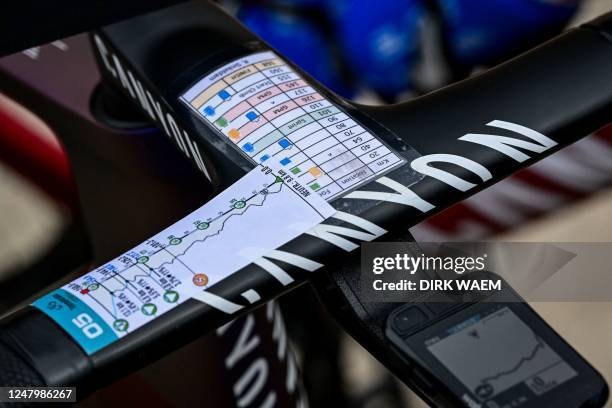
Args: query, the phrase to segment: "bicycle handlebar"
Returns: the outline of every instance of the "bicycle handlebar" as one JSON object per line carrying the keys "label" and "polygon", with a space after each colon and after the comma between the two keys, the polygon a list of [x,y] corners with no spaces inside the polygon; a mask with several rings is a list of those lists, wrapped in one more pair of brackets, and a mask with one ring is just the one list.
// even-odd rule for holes
{"label": "bicycle handlebar", "polygon": [[[527,156],[513,157],[484,145],[468,142],[476,138],[465,135],[484,134],[515,137],[518,128],[488,124],[496,120],[510,122],[539,132],[556,142],[546,150],[546,154],[552,153],[599,129],[609,123],[612,92],[609,70],[612,65],[612,56],[609,51],[612,14],[608,14],[591,23],[570,31],[518,57],[481,74],[405,103],[388,106],[360,106],[360,109],[399,135],[423,155],[445,153],[467,158],[493,170],[491,179],[484,181],[465,171],[453,174],[463,178],[469,178],[477,185],[465,192],[450,187],[445,183],[429,177],[411,187],[414,192],[436,206],[437,211],[462,200],[541,158],[527,151]],[[419,213],[406,214],[411,226],[421,221]]]}
{"label": "bicycle handlebar", "polygon": [[27,386],[44,386],[44,383],[40,376],[30,364],[29,364],[12,349],[3,343],[0,343],[0,358],[3,363],[2,371],[0,369],[0,383],[6,386],[24,387]]}
{"label": "bicycle handlebar", "polygon": [[[532,51],[483,74],[410,102],[383,108],[356,106],[416,149],[422,155],[408,164],[423,177],[408,187],[386,177],[373,181],[337,201],[376,201],[376,205],[355,217],[362,220],[362,225],[372,225],[389,232],[405,229],[607,124],[612,112],[612,13],[588,25],[575,29]],[[13,373],[28,372],[31,365],[45,385],[77,385],[81,391],[96,389],[145,365],[203,334],[307,281],[313,274],[285,260],[277,265],[292,277],[292,282],[282,288],[259,266],[251,264],[207,289],[220,298],[239,303],[240,293],[255,287],[262,300],[240,308],[238,312],[228,313],[192,299],[185,302],[120,340],[88,356],[53,322],[37,309],[28,307],[2,321],[1,341],[15,354]],[[148,88],[157,90],[168,110],[174,113],[192,133],[199,135],[198,144],[207,153],[222,185],[227,185],[245,172],[245,162],[220,149],[211,130],[191,117],[190,111],[178,102],[178,93],[185,84],[202,74],[202,64],[223,63],[230,51],[258,39],[217,7],[207,3],[188,3],[104,28],[100,35],[114,48],[107,50],[126,59]],[[351,254],[332,242],[310,235],[302,235],[278,249],[334,268]],[[354,230],[356,225],[342,221],[334,225]]]}
{"label": "bicycle handlebar", "polygon": [[56,3],[42,3],[35,0],[10,1],[10,9],[3,13],[2,27],[5,34],[0,39],[0,56],[3,56],[79,33],[165,7],[168,7],[185,0],[149,0],[124,2],[120,1],[109,1],[85,4],[79,1],[65,0],[60,4]]}

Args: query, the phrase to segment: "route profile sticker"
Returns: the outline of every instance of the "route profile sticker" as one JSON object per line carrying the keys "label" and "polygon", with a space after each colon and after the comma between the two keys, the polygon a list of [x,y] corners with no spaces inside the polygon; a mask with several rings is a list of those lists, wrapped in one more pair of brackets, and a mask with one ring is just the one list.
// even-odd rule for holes
{"label": "route profile sticker", "polygon": [[318,224],[336,212],[331,205],[293,177],[273,168],[270,160],[270,166],[258,166],[223,192],[189,215],[126,253],[35,301],[32,305],[47,314],[78,342],[87,354],[91,354],[139,328],[224,279],[238,270]]}

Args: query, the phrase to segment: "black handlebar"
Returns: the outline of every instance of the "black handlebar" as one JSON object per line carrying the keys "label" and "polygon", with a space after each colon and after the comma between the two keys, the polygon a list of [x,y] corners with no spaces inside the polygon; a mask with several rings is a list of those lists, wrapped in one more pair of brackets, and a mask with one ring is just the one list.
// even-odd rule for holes
{"label": "black handlebar", "polygon": [[[570,144],[610,123],[612,108],[612,58],[611,13],[587,25],[570,31],[516,58],[474,77],[441,89],[409,102],[383,107],[360,106],[362,110],[399,135],[423,155],[445,153],[473,160],[491,171],[493,177],[485,182],[471,172],[455,166],[446,170],[477,185],[464,192],[428,176],[410,189],[434,205],[438,211],[460,201],[542,158],[538,153],[519,148],[525,155],[513,157],[494,149],[466,140],[468,134],[483,134],[516,137],[526,141],[533,141],[510,129],[488,124],[494,121],[504,121],[535,130],[556,143],[545,151],[547,155]],[[402,219],[411,226],[421,221],[423,215],[413,211],[408,214],[391,216],[396,219]]]}
{"label": "black handlebar", "polygon": [[34,0],[4,2],[1,21],[2,31],[0,38],[0,56],[8,55],[30,47],[37,46],[69,36],[165,7],[170,6],[185,0],[142,0],[125,2],[123,1],[83,2],[76,0],[63,0],[59,2],[41,2]]}
{"label": "black handlebar", "polygon": [[31,365],[26,362],[20,355],[4,343],[0,342],[0,361],[2,361],[2,368],[0,371],[0,383],[4,386],[14,386],[18,387],[33,386],[44,386],[44,382],[40,376]]}
{"label": "black handlebar", "polygon": [[[386,185],[384,189],[375,181],[359,189],[354,199],[364,199],[368,191],[395,193],[358,217],[388,231],[404,230],[428,217],[607,124],[612,116],[612,13],[588,25],[575,29],[532,51],[481,75],[407,103],[382,108],[361,106],[357,107],[417,150],[422,156],[411,164],[414,169],[424,174],[424,178],[409,186]],[[152,89],[190,132],[198,136],[198,145],[207,153],[221,185],[228,185],[245,172],[245,161],[219,149],[211,130],[193,118],[187,108],[179,103],[178,94],[189,83],[213,67],[244,51],[244,45],[258,39],[213,4],[196,2],[178,6],[104,28],[98,35],[110,53],[116,54]],[[22,381],[50,385],[73,385],[93,389],[126,375],[235,317],[198,302],[189,300],[106,348],[88,356],[54,323],[38,310],[27,308],[18,315],[2,321],[1,338],[9,347],[0,351],[7,359],[0,372],[0,381]],[[238,299],[248,284],[257,287],[262,299],[250,307],[256,307],[311,278],[311,273],[289,264],[281,265],[294,279],[293,283],[281,289],[269,283],[269,276],[258,266],[251,264],[210,288],[211,293],[229,300]],[[330,269],[335,268],[350,255],[328,241],[303,234],[279,249],[322,263]],[[335,224],[352,229],[349,222]]]}

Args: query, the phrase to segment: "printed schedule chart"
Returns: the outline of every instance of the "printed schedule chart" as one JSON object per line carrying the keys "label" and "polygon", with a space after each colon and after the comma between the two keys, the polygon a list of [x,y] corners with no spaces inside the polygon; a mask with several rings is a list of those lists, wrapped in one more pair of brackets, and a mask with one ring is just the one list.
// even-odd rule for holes
{"label": "printed schedule chart", "polygon": [[402,164],[404,160],[376,137],[354,120],[343,110],[319,93],[272,51],[257,53],[241,58],[223,66],[200,80],[182,95],[181,99],[202,118],[231,141],[245,154],[258,164],[272,159],[285,168],[309,188],[328,200],[383,172]]}

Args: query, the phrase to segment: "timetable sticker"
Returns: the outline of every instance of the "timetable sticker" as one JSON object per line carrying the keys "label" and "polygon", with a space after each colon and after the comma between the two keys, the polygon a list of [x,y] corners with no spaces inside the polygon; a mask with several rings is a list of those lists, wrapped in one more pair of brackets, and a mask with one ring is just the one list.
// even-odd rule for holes
{"label": "timetable sticker", "polygon": [[381,174],[404,164],[404,159],[357,121],[346,111],[314,88],[297,72],[274,52],[265,51],[249,55],[226,64],[199,80],[180,97],[206,123],[221,134],[256,164],[264,164],[268,161],[278,163],[309,189],[327,200],[334,198]]}

